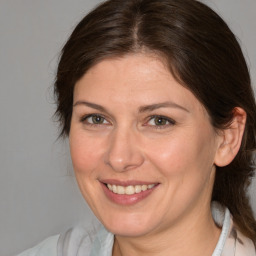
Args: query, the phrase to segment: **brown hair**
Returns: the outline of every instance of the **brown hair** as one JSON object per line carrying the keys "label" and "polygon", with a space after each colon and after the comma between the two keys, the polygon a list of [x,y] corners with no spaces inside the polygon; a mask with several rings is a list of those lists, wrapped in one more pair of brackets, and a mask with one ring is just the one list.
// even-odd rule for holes
{"label": "brown hair", "polygon": [[82,19],[73,32],[63,48],[57,72],[55,87],[55,93],[57,101],[57,115],[61,125],[61,135],[69,135],[72,112],[73,94],[75,83],[94,65],[103,59],[148,50],[158,54],[166,60],[170,71],[180,83],[191,91],[204,106],[208,112],[213,126],[217,129],[226,129],[232,120],[234,108],[239,106],[247,112],[247,121],[241,147],[233,162],[226,167],[216,167],[216,177],[211,200],[216,200],[228,207],[233,215],[236,224],[242,232],[256,243],[256,223],[249,201],[247,190],[254,172],[253,152],[256,148],[256,106],[248,69],[240,47],[234,35],[226,24],[217,14],[204,4],[194,0],[109,0],[99,6]]}

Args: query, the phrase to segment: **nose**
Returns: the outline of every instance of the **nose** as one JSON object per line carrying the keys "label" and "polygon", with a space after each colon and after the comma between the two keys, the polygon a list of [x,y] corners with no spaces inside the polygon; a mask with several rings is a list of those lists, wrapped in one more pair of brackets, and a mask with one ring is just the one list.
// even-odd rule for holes
{"label": "nose", "polygon": [[108,143],[107,151],[105,157],[105,163],[111,167],[114,171],[119,172],[127,171],[133,169],[135,169],[139,167],[143,164],[144,160],[143,152],[140,148],[138,135],[136,136],[136,132],[131,129],[122,130],[115,129],[117,130],[113,131],[109,138]]}

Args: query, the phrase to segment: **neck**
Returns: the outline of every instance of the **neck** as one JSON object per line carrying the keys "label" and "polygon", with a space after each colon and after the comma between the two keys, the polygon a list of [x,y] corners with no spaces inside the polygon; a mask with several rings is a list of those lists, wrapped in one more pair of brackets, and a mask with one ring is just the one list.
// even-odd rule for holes
{"label": "neck", "polygon": [[201,211],[197,211],[192,214],[192,216],[188,216],[181,219],[178,224],[167,229],[148,234],[144,236],[136,237],[129,237],[115,236],[115,241],[113,249],[113,256],[127,256],[132,255],[136,256],[138,255],[142,256],[146,255],[149,256],[153,255],[164,256],[174,256],[187,255],[194,256],[203,255],[208,256],[212,255],[220,234],[220,229],[215,224],[211,214],[210,207],[205,212]]}

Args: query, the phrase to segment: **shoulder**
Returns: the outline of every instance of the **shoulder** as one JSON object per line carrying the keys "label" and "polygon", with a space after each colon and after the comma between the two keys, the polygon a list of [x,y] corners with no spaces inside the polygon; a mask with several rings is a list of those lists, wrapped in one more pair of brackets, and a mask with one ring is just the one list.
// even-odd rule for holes
{"label": "shoulder", "polygon": [[59,235],[55,235],[57,236],[52,236],[46,239],[42,242],[36,246],[25,251],[17,255],[18,256],[57,256],[57,246],[59,238]]}
{"label": "shoulder", "polygon": [[114,239],[114,235],[107,231],[103,226],[98,226],[100,227],[89,230],[82,227],[78,227],[72,228],[62,234],[50,237],[34,247],[25,251],[17,256],[75,256],[87,256],[91,255],[104,256],[112,256],[112,248]]}
{"label": "shoulder", "polygon": [[213,255],[216,256],[256,256],[255,246],[252,240],[247,237],[239,230],[238,226],[234,223],[233,218],[228,209],[217,202],[212,202],[212,215],[216,224],[222,228],[221,234]]}
{"label": "shoulder", "polygon": [[80,227],[73,228],[60,235],[58,243],[58,249],[59,255],[68,256],[74,256],[72,255],[83,256],[95,255],[99,256],[103,255],[105,256],[112,255],[112,249],[114,237],[111,233],[106,230],[102,225],[98,227],[90,230]]}
{"label": "shoulder", "polygon": [[90,252],[96,235],[96,230],[88,230],[82,227],[74,227],[61,234],[59,238],[58,245],[58,251],[60,255],[79,255],[80,251],[85,251]]}

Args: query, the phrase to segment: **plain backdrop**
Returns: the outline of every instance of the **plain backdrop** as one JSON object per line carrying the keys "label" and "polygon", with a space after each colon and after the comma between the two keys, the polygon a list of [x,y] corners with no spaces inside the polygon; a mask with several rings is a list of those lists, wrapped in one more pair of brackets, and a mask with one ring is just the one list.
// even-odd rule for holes
{"label": "plain backdrop", "polygon": [[[57,141],[57,125],[51,118],[55,109],[52,88],[59,52],[65,41],[78,21],[95,5],[101,1],[82,0],[0,0],[0,161],[1,165],[0,178],[0,256],[10,256],[36,244],[43,239],[51,235],[57,234],[70,227],[81,223],[87,226],[96,221],[79,192],[73,176],[67,141]],[[213,7],[226,21],[239,38],[250,68],[254,87],[256,83],[256,0],[211,0],[213,1],[203,1]],[[254,210],[256,213],[256,182],[254,181],[250,191],[251,198]]]}

